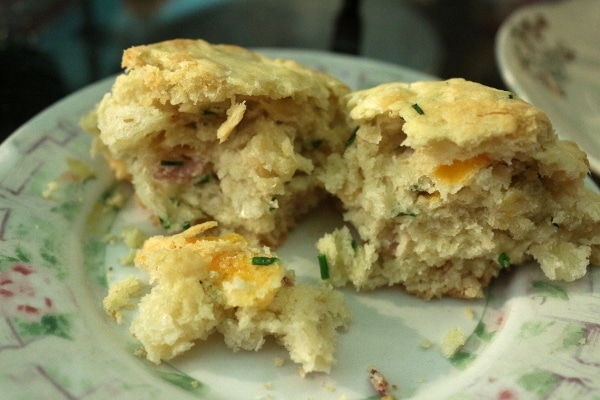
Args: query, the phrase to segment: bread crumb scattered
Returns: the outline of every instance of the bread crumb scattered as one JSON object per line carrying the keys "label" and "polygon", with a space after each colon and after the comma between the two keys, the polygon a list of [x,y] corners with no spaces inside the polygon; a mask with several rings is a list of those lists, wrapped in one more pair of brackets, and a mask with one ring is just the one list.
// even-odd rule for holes
{"label": "bread crumb scattered", "polygon": [[472,320],[474,319],[476,315],[474,309],[470,307],[467,307],[465,310],[465,312],[468,318]]}
{"label": "bread crumb scattered", "polygon": [[103,306],[105,311],[108,316],[119,324],[123,323],[123,309],[133,309],[134,305],[132,301],[133,298],[140,297],[144,291],[144,283],[136,277],[131,276],[111,285],[108,293],[103,302]]}
{"label": "bread crumb scattered", "polygon": [[117,209],[121,209],[125,204],[127,200],[127,196],[120,190],[118,189],[114,191],[105,199],[105,205]]}
{"label": "bread crumb scattered", "polygon": [[455,355],[458,350],[466,343],[466,337],[464,331],[459,327],[454,327],[449,330],[446,334],[441,344],[441,351],[444,357],[449,358]]}
{"label": "bread crumb scattered", "polygon": [[274,365],[277,367],[281,367],[285,365],[285,359],[281,357],[276,357],[274,360]]}
{"label": "bread crumb scattered", "polygon": [[44,199],[54,199],[54,195],[58,189],[58,183],[54,181],[47,183],[46,189],[42,191],[42,195]]}
{"label": "bread crumb scattered", "polygon": [[92,168],[81,160],[73,158],[69,158],[66,160],[70,173],[74,179],[80,182],[83,182],[89,179],[96,177],[96,174],[93,168]]}
{"label": "bread crumb scattered", "polygon": [[428,349],[432,347],[433,345],[433,344],[430,340],[425,338],[420,342],[420,346],[424,349]]}
{"label": "bread crumb scattered", "polygon": [[129,252],[117,260],[123,265],[133,265],[136,253],[139,248],[141,248],[144,242],[148,237],[143,231],[136,227],[125,227],[121,233],[121,237],[125,245],[129,247]]}

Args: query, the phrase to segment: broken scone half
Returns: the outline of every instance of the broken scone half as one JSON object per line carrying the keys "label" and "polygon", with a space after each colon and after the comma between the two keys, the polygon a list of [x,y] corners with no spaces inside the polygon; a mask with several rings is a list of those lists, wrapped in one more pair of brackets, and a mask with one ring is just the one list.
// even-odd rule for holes
{"label": "broken scone half", "polygon": [[[206,222],[170,236],[157,235],[147,239],[135,258],[136,267],[147,272],[151,289],[138,303],[129,330],[143,345],[142,353],[149,360],[156,363],[176,357],[217,332],[223,335],[225,343],[233,350],[260,350],[268,337],[274,337],[287,349],[293,361],[300,364],[303,372],[329,372],[335,361],[335,350],[339,329],[346,327],[350,321],[350,311],[345,302],[342,293],[324,285],[295,284],[293,271],[287,269],[285,263],[266,247],[251,246],[242,236],[234,233],[214,236],[209,232],[217,226],[216,222]],[[130,301],[126,296],[136,284],[130,277],[112,285],[104,302],[106,311],[112,317],[119,311],[107,306],[118,304],[126,307]]]}
{"label": "broken scone half", "polygon": [[548,278],[571,281],[585,275],[588,264],[599,262],[600,224],[600,196],[583,185],[588,169],[586,156],[574,143],[558,139],[547,116],[538,109],[507,92],[460,79],[444,81],[388,84],[351,94],[347,99],[349,114],[357,129],[343,155],[332,154],[322,178],[327,189],[342,201],[345,219],[356,232],[357,238],[346,226],[319,240],[318,247],[329,267],[332,282],[340,286],[351,281],[357,288],[368,289],[385,285],[401,284],[411,293],[426,298],[448,295],[466,298],[481,297],[483,289],[500,270],[510,265],[536,260]]}
{"label": "broken scone half", "polygon": [[93,149],[107,159],[118,178],[132,181],[138,199],[169,232],[179,231],[201,221],[216,220],[221,227],[242,234],[252,242],[271,245],[278,245],[298,218],[317,204],[325,192],[315,176],[329,153],[342,150],[348,134],[344,109],[340,98],[349,92],[348,87],[336,79],[287,60],[272,60],[251,51],[231,45],[212,45],[204,41],[180,39],[130,48],[124,52],[122,64],[126,71],[117,77],[112,89],[81,124],[94,135]]}

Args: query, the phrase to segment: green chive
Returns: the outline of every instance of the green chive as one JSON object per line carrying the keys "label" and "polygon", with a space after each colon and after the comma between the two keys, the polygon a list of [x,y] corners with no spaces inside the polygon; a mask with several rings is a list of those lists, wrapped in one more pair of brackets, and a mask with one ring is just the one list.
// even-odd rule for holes
{"label": "green chive", "polygon": [[327,258],[325,254],[319,252],[318,257],[321,279],[325,280],[329,279],[329,268]]}
{"label": "green chive", "polygon": [[161,226],[165,229],[170,229],[171,226],[169,221],[159,217],[159,221]]}
{"label": "green chive", "polygon": [[345,146],[347,147],[351,146],[354,142],[356,138],[357,134],[358,127],[356,127],[353,131],[352,133],[346,142]]}
{"label": "green chive", "polygon": [[510,265],[510,258],[508,254],[504,252],[502,252],[499,256],[497,262],[504,268],[508,268]]}
{"label": "green chive", "polygon": [[252,259],[252,263],[253,265],[264,266],[272,265],[274,263],[278,260],[276,257],[253,257]]}
{"label": "green chive", "polygon": [[416,103],[412,105],[412,107],[418,114],[423,115],[424,115],[424,111],[421,108],[417,103]]}
{"label": "green chive", "polygon": [[315,140],[311,142],[313,148],[316,149],[317,149],[322,145],[323,141],[324,140]]}
{"label": "green chive", "polygon": [[197,185],[203,185],[209,183],[211,179],[211,175],[209,174],[208,174],[204,176],[197,182]]}
{"label": "green chive", "polygon": [[404,216],[416,217],[417,215],[416,213],[412,212],[400,212],[395,216],[399,217]]}
{"label": "green chive", "polygon": [[161,166],[182,166],[184,165],[184,161],[178,160],[161,160],[160,163]]}

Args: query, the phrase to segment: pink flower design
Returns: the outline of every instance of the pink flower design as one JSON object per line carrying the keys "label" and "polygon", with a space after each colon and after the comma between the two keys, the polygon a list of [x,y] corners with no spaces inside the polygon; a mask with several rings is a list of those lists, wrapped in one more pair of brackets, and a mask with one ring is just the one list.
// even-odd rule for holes
{"label": "pink flower design", "polygon": [[46,293],[51,283],[49,278],[36,270],[34,266],[23,263],[16,263],[9,269],[0,274],[0,314],[7,318],[17,317],[25,321],[34,322],[40,321],[45,314],[52,314],[57,312],[53,301]]}

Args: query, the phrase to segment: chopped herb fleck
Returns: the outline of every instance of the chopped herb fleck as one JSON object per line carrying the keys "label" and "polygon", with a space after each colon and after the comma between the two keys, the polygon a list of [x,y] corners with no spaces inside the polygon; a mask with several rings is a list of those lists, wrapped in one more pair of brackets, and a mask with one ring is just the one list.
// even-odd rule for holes
{"label": "chopped herb fleck", "polygon": [[417,103],[416,103],[412,105],[412,107],[418,114],[423,115],[424,115],[424,111],[421,108]]}
{"label": "chopped herb fleck", "polygon": [[351,246],[354,251],[358,250],[357,249],[357,245],[358,247],[356,240],[353,239],[351,242]]}
{"label": "chopped herb fleck", "polygon": [[182,166],[184,165],[184,161],[178,160],[161,160],[160,163],[161,166]]}
{"label": "chopped herb fleck", "polygon": [[315,140],[311,142],[313,148],[317,149],[318,148],[323,144],[323,140]]}
{"label": "chopped herb fleck", "polygon": [[218,113],[216,111],[208,109],[204,109],[202,112],[203,115],[218,115]]}
{"label": "chopped herb fleck", "polygon": [[325,254],[319,252],[318,257],[321,279],[325,280],[329,279],[329,268],[327,258]]}
{"label": "chopped herb fleck", "polygon": [[208,174],[204,176],[197,182],[197,185],[203,185],[209,183],[211,179],[211,175],[209,174]]}
{"label": "chopped herb fleck", "polygon": [[165,229],[170,229],[171,225],[169,221],[159,217],[159,221],[161,226]]}
{"label": "chopped herb fleck", "polygon": [[191,223],[189,221],[185,221],[182,225],[182,230],[186,230],[190,228],[191,227]]}
{"label": "chopped herb fleck", "polygon": [[514,97],[512,93],[509,93],[508,96],[509,99],[513,99]]}
{"label": "chopped herb fleck", "polygon": [[504,268],[508,268],[510,265],[510,258],[508,254],[504,252],[502,252],[499,256],[497,262]]}
{"label": "chopped herb fleck", "polygon": [[253,257],[252,260],[252,264],[255,265],[262,266],[266,266],[274,264],[278,259],[279,258],[273,257],[263,257],[257,256],[259,257]]}
{"label": "chopped herb fleck", "polygon": [[356,127],[353,131],[352,133],[346,142],[345,146],[347,147],[351,146],[354,142],[356,138],[358,129],[358,127]]}
{"label": "chopped herb fleck", "polygon": [[412,212],[400,212],[395,216],[400,217],[405,216],[416,217],[417,215],[416,213]]}

